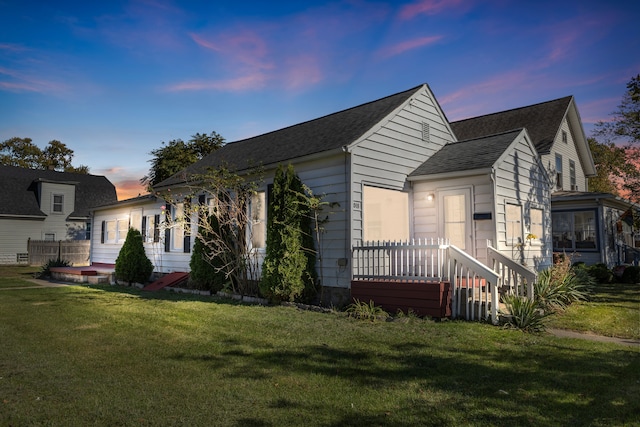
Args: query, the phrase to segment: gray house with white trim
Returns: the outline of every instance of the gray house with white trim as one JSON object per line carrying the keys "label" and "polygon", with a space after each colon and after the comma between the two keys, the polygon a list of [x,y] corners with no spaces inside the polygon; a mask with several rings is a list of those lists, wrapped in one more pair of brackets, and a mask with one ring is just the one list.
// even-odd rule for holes
{"label": "gray house with white trim", "polygon": [[[487,246],[492,246],[509,258],[533,268],[542,268],[551,264],[551,195],[558,182],[576,182],[575,186],[586,187],[586,177],[594,172],[593,164],[572,97],[488,116],[483,120],[450,123],[428,85],[422,85],[375,101],[262,135],[230,143],[156,186],[155,191],[179,193],[190,177],[223,165],[246,174],[257,164],[263,168],[265,179],[257,197],[262,204],[268,203],[268,188],[278,165],[291,163],[304,183],[334,205],[323,237],[324,287],[337,297],[347,295],[352,277],[351,262],[352,247],[362,241],[446,237],[479,261],[486,260]],[[157,261],[156,267],[161,272],[188,271],[189,249],[183,231],[160,233],[160,242],[147,242]],[[120,217],[123,223],[135,209],[120,204],[96,210],[93,248],[94,262],[113,262],[119,242],[106,242],[97,224]],[[561,153],[574,164],[572,172],[560,175],[553,162],[556,144],[567,144]],[[161,212],[162,201],[142,201],[142,209],[155,216]],[[254,215],[253,227],[264,227],[266,209]],[[254,241],[255,251],[264,251],[264,242]],[[104,245],[116,245],[107,252]]]}

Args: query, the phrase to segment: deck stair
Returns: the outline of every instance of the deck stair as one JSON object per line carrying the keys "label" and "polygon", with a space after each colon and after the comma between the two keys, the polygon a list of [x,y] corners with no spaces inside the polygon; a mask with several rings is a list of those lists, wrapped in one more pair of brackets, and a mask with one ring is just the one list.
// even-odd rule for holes
{"label": "deck stair", "polygon": [[156,291],[164,288],[170,286],[174,286],[187,280],[190,274],[186,272],[174,272],[165,275],[153,282],[143,288],[142,290],[151,291]]}

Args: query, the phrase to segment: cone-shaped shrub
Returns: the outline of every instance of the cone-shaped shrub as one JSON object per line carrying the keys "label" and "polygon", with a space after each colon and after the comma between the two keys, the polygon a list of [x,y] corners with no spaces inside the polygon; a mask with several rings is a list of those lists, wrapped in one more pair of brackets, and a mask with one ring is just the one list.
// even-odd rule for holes
{"label": "cone-shaped shrub", "polygon": [[147,282],[153,270],[153,264],[146,255],[143,244],[141,234],[137,229],[129,228],[126,239],[120,251],[115,264],[115,270],[116,278],[127,282],[130,284],[134,282],[141,283]]}
{"label": "cone-shaped shrub", "polygon": [[282,166],[278,167],[274,179],[273,188],[268,201],[266,255],[262,268],[262,277],[260,288],[263,295],[273,300],[288,301],[297,301],[308,300],[316,295],[316,277],[315,264],[316,260],[311,229],[310,209],[305,197],[303,185],[301,181],[294,171],[293,166],[289,165],[286,169]]}
{"label": "cone-shaped shrub", "polygon": [[197,289],[208,290],[215,292],[222,290],[227,281],[224,270],[224,261],[213,254],[210,248],[203,242],[213,242],[212,233],[220,233],[219,221],[215,215],[211,215],[208,219],[209,224],[208,227],[199,226],[198,238],[195,240],[190,263],[190,279],[194,284]]}

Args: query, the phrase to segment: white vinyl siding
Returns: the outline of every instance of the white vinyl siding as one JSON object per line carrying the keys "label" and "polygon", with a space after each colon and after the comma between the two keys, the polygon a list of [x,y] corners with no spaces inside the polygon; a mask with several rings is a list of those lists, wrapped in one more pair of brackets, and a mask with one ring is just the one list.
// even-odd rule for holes
{"label": "white vinyl siding", "polygon": [[[587,179],[584,172],[583,166],[580,159],[570,127],[566,119],[564,119],[549,153],[540,155],[542,162],[550,176],[554,178],[555,184],[555,155],[558,154],[563,158],[565,168],[569,167],[569,161],[572,160],[575,162],[575,185],[578,191],[587,191]],[[564,174],[562,186],[564,190],[572,190],[568,169],[566,169]],[[566,132],[567,138],[567,143],[562,142],[562,132]]]}

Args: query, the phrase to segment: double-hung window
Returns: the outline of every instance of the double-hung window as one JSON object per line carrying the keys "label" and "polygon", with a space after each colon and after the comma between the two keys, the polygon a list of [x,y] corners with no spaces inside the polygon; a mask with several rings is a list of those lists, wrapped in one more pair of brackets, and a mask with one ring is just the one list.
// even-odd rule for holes
{"label": "double-hung window", "polygon": [[509,203],[505,203],[506,234],[506,241],[507,245],[515,246],[523,242],[522,213],[522,209],[521,205]]}
{"label": "double-hung window", "polygon": [[578,211],[554,212],[552,216],[553,249],[558,251],[569,250],[587,251],[598,250],[598,246],[596,219],[596,210],[582,210]]}
{"label": "double-hung window", "polygon": [[60,214],[64,212],[64,195],[62,194],[52,194],[52,206],[51,211],[54,213],[60,213]]}
{"label": "double-hung window", "polygon": [[558,190],[562,190],[563,188],[563,164],[562,157],[559,153],[555,155],[556,181],[556,186]]}

